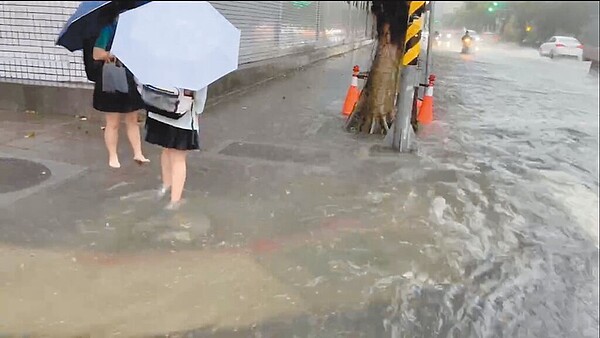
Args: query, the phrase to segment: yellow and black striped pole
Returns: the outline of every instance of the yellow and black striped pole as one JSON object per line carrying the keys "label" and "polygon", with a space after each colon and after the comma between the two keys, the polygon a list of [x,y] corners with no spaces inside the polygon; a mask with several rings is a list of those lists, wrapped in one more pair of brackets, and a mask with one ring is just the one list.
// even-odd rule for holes
{"label": "yellow and black striped pole", "polygon": [[425,5],[426,1],[409,1],[408,19],[408,23],[405,40],[403,63],[404,66],[413,65],[417,65],[419,55],[421,47],[421,35],[423,20],[422,15],[425,9]]}
{"label": "yellow and black striped pole", "polygon": [[415,87],[418,82],[417,77],[417,68],[420,49],[421,32],[423,21],[422,15],[425,9],[425,5],[426,1],[408,1],[408,22],[404,46],[404,54],[402,58],[402,64],[401,71],[398,77],[398,88],[396,104],[396,114],[394,122],[390,130],[391,136],[386,138],[386,142],[393,148],[401,152],[408,152],[413,149],[412,142],[414,138],[414,129],[411,125],[411,121],[415,97]]}

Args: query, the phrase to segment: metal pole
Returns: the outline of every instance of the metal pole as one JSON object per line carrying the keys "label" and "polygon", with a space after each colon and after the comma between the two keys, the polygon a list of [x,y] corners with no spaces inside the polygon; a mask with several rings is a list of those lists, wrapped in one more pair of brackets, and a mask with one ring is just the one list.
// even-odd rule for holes
{"label": "metal pole", "polygon": [[433,33],[434,13],[435,1],[430,1],[430,9],[428,15],[428,42],[426,54],[425,75],[425,79],[424,83],[426,83],[428,79],[432,69],[432,57],[431,53],[433,42]]}
{"label": "metal pole", "polygon": [[408,23],[400,73],[398,76],[398,90],[396,104],[396,115],[391,129],[383,141],[399,152],[407,152],[411,151],[411,143],[414,137],[414,133],[411,123],[414,94],[414,87],[419,84],[418,73],[418,61],[421,48],[420,42],[421,38],[423,18],[423,14],[425,7],[425,1],[409,1]]}
{"label": "metal pole", "polygon": [[317,45],[320,39],[321,20],[321,12],[320,8],[321,6],[321,2],[317,2],[316,11],[316,31],[315,38],[317,42]]}
{"label": "metal pole", "polygon": [[281,48],[282,27],[282,23],[283,7],[284,6],[283,1],[279,1],[278,18],[277,18],[275,35],[275,39],[277,48]]}
{"label": "metal pole", "polygon": [[390,138],[386,138],[389,145],[394,149],[400,152],[410,152],[412,149],[411,145],[414,138],[414,133],[411,122],[412,114],[414,90],[414,85],[416,82],[417,70],[417,66],[411,65],[403,67],[400,76],[400,83],[398,89],[398,95],[396,105],[396,116],[392,128],[388,134],[393,136]]}

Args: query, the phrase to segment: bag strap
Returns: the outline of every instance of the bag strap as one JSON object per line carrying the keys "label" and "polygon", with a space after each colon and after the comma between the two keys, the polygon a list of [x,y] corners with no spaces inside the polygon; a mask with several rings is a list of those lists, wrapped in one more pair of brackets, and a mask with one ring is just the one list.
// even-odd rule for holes
{"label": "bag strap", "polygon": [[194,107],[195,101],[194,92],[192,92],[192,98],[191,96],[192,102],[190,107],[191,121],[191,126],[193,131],[196,131],[196,128],[195,130],[194,125],[195,117],[196,117],[194,113]]}

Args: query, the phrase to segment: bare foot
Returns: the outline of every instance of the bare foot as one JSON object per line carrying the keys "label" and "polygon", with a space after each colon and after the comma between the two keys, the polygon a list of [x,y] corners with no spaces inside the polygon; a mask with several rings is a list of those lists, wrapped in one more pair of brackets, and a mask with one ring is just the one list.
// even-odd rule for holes
{"label": "bare foot", "polygon": [[170,189],[170,187],[164,187],[162,184],[161,186],[158,190],[156,194],[157,199],[159,200],[163,198]]}
{"label": "bare foot", "polygon": [[109,165],[112,169],[113,168],[117,169],[121,167],[120,163],[118,159],[109,159]]}
{"label": "bare foot", "polygon": [[134,160],[138,165],[142,165],[146,163],[150,163],[150,160],[146,158],[142,155],[143,156],[138,156],[134,157]]}
{"label": "bare foot", "polygon": [[179,210],[180,207],[186,203],[186,200],[182,199],[183,200],[175,201],[171,201],[165,208],[165,210],[171,211],[175,211]]}

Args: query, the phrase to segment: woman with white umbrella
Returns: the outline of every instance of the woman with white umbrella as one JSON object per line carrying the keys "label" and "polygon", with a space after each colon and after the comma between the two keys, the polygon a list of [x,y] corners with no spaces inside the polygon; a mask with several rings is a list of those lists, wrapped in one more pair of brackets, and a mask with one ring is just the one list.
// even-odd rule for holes
{"label": "woman with white umbrella", "polygon": [[[146,142],[162,147],[161,160],[161,171],[162,185],[159,189],[158,197],[162,198],[170,189],[170,202],[167,206],[167,210],[177,210],[182,203],[182,196],[186,179],[187,167],[186,161],[189,150],[200,150],[199,135],[199,122],[198,117],[203,111],[207,96],[207,87],[197,91],[191,91],[173,88],[168,91],[178,96],[177,110],[173,115],[165,114],[147,104],[148,114],[146,121]],[[161,90],[153,86],[152,90]],[[145,91],[151,86],[144,86]],[[141,95],[146,96],[144,91]]]}
{"label": "woman with white umbrella", "polygon": [[[121,14],[113,46],[114,54],[133,72],[140,83],[149,84],[141,87],[142,98],[148,111],[146,126],[146,141],[164,148],[161,156],[162,178],[163,184],[159,194],[163,197],[170,188],[171,192],[171,202],[169,208],[174,209],[180,205],[186,174],[186,155],[191,150],[199,149],[198,116],[204,109],[207,87],[215,81],[237,69],[241,32],[216,10],[208,1],[154,1]],[[177,89],[186,87],[189,91]]]}

